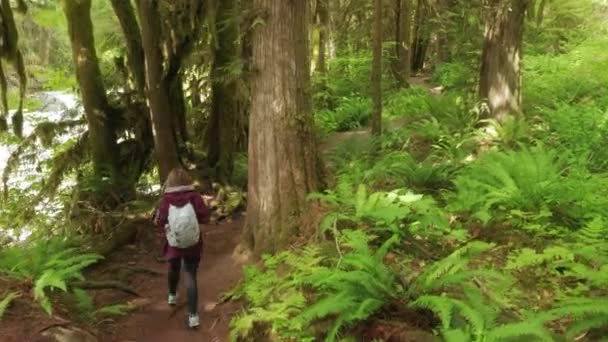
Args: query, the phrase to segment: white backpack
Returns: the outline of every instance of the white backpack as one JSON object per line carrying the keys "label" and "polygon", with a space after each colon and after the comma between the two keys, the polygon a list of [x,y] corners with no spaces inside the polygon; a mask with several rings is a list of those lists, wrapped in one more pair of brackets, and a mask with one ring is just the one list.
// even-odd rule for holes
{"label": "white backpack", "polygon": [[166,237],[169,244],[172,247],[183,249],[194,245],[200,240],[200,230],[199,225],[195,211],[191,203],[187,203],[184,207],[169,206],[168,224],[166,227]]}

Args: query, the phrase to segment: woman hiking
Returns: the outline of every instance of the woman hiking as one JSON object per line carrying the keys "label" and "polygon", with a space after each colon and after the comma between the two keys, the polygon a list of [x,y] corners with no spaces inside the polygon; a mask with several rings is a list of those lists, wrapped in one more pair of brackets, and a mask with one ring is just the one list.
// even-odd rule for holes
{"label": "woman hiking", "polygon": [[181,268],[183,264],[187,280],[188,328],[197,328],[200,324],[198,309],[197,272],[201,257],[203,244],[202,237],[202,225],[207,223],[209,219],[209,210],[204,203],[200,194],[195,191],[193,181],[187,171],[182,168],[175,168],[170,173],[167,179],[166,185],[159,208],[156,220],[162,235],[162,254],[169,263],[168,286],[168,305],[177,305],[177,289],[179,281]]}

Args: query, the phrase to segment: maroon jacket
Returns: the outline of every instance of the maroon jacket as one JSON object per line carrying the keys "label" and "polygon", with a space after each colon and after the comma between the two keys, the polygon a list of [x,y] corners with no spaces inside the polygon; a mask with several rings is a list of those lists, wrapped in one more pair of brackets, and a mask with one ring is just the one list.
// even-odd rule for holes
{"label": "maroon jacket", "polygon": [[170,205],[181,207],[189,203],[191,203],[196,213],[199,224],[203,224],[208,223],[210,214],[209,210],[204,203],[200,194],[194,190],[193,186],[184,186],[180,187],[168,188],[163,195],[158,212],[158,224],[163,236],[163,255],[168,259],[172,259],[182,257],[193,257],[200,256],[202,252],[202,232],[198,243],[191,247],[184,249],[175,248],[170,246],[165,236],[165,225],[168,224],[168,214]]}

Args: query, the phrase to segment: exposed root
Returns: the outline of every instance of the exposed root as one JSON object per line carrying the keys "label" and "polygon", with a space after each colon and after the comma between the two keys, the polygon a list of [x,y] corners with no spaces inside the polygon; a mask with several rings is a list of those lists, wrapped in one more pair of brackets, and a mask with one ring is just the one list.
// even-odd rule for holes
{"label": "exposed root", "polygon": [[141,297],[137,292],[126,285],[122,283],[114,281],[83,281],[79,282],[72,283],[73,287],[84,289],[93,290],[97,290],[112,289],[119,290],[126,293],[137,297]]}

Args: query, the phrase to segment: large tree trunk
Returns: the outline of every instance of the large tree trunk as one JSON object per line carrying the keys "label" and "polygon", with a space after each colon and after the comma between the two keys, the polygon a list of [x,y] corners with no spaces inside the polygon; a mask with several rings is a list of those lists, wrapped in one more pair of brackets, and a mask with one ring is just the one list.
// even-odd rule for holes
{"label": "large tree trunk", "polygon": [[[251,93],[253,54],[253,23],[256,18],[250,15],[248,19],[243,22],[240,27],[241,31],[241,60],[243,64],[242,69],[242,75],[237,88],[237,105],[238,111],[237,120],[236,149],[241,152],[246,152],[248,147],[248,131],[249,123],[251,98],[250,93]],[[241,12],[253,14],[253,0],[241,0],[240,4]]]}
{"label": "large tree trunk", "polygon": [[479,95],[481,99],[487,100],[491,117],[502,120],[510,113],[519,113],[521,105],[521,76],[520,71],[521,49],[523,36],[525,13],[530,0],[491,0],[488,14],[486,20],[486,27],[485,38],[481,60]]}
{"label": "large tree trunk", "polygon": [[235,75],[232,69],[241,56],[238,42],[239,36],[239,23],[233,18],[236,12],[237,4],[236,0],[223,0],[218,3],[216,23],[217,41],[215,49],[215,56],[211,73],[212,85],[212,108],[210,120],[207,130],[208,158],[209,166],[216,170],[216,176],[223,181],[228,181],[232,175],[236,145],[236,127],[238,111],[237,104],[237,81],[241,74]]}
{"label": "large tree trunk", "polygon": [[319,35],[318,46],[318,56],[316,66],[316,71],[321,74],[325,75],[327,71],[326,60],[326,49],[328,40],[329,20],[329,15],[328,0],[317,0],[317,14]]}
{"label": "large tree trunk", "polygon": [[158,0],[138,0],[139,17],[142,28],[142,40],[145,56],[146,82],[146,89],[148,104],[150,111],[154,133],[155,149],[159,165],[160,180],[162,185],[171,169],[180,165],[179,156],[173,125],[172,109],[170,105],[168,84],[163,76],[163,56],[161,50],[161,31],[160,14],[158,8]]}
{"label": "large tree trunk", "polygon": [[392,68],[394,76],[399,86],[404,87],[408,86],[411,70],[411,55],[410,51],[411,37],[411,7],[410,0],[394,0],[395,22],[395,56],[393,59]]}
{"label": "large tree trunk", "polygon": [[319,190],[321,168],[318,157],[311,111],[309,59],[308,52],[308,1],[298,1],[254,0],[254,7],[266,13],[264,25],[258,26],[254,33],[253,77],[252,102],[250,123],[247,225],[244,234],[244,242],[258,255],[267,252],[271,253],[285,247],[302,233],[301,229],[305,226],[305,218],[310,216],[307,194]]}
{"label": "large tree trunk", "polygon": [[373,60],[371,80],[372,85],[373,114],[372,112],[371,124],[372,134],[377,136],[381,135],[382,127],[381,128],[382,112],[382,35],[383,29],[382,20],[383,10],[382,0],[374,0],[373,40]]}
{"label": "large tree trunk", "polygon": [[428,6],[426,3],[427,0],[418,0],[415,18],[415,22],[414,37],[412,45],[412,71],[418,72],[423,70],[430,38],[428,27]]}
{"label": "large tree trunk", "polygon": [[63,5],[72,47],[73,59],[75,67],[83,104],[88,124],[89,137],[94,173],[97,178],[109,177],[114,183],[121,180],[118,174],[117,147],[115,129],[116,120],[113,116],[108,104],[96,53],[93,32],[93,28],[90,14],[91,0],[64,0]]}
{"label": "large tree trunk", "polygon": [[137,21],[136,16],[130,1],[122,0],[111,0],[112,6],[121,26],[125,39],[127,50],[127,60],[131,75],[135,84],[135,88],[143,98],[145,95],[145,60],[140,30]]}

